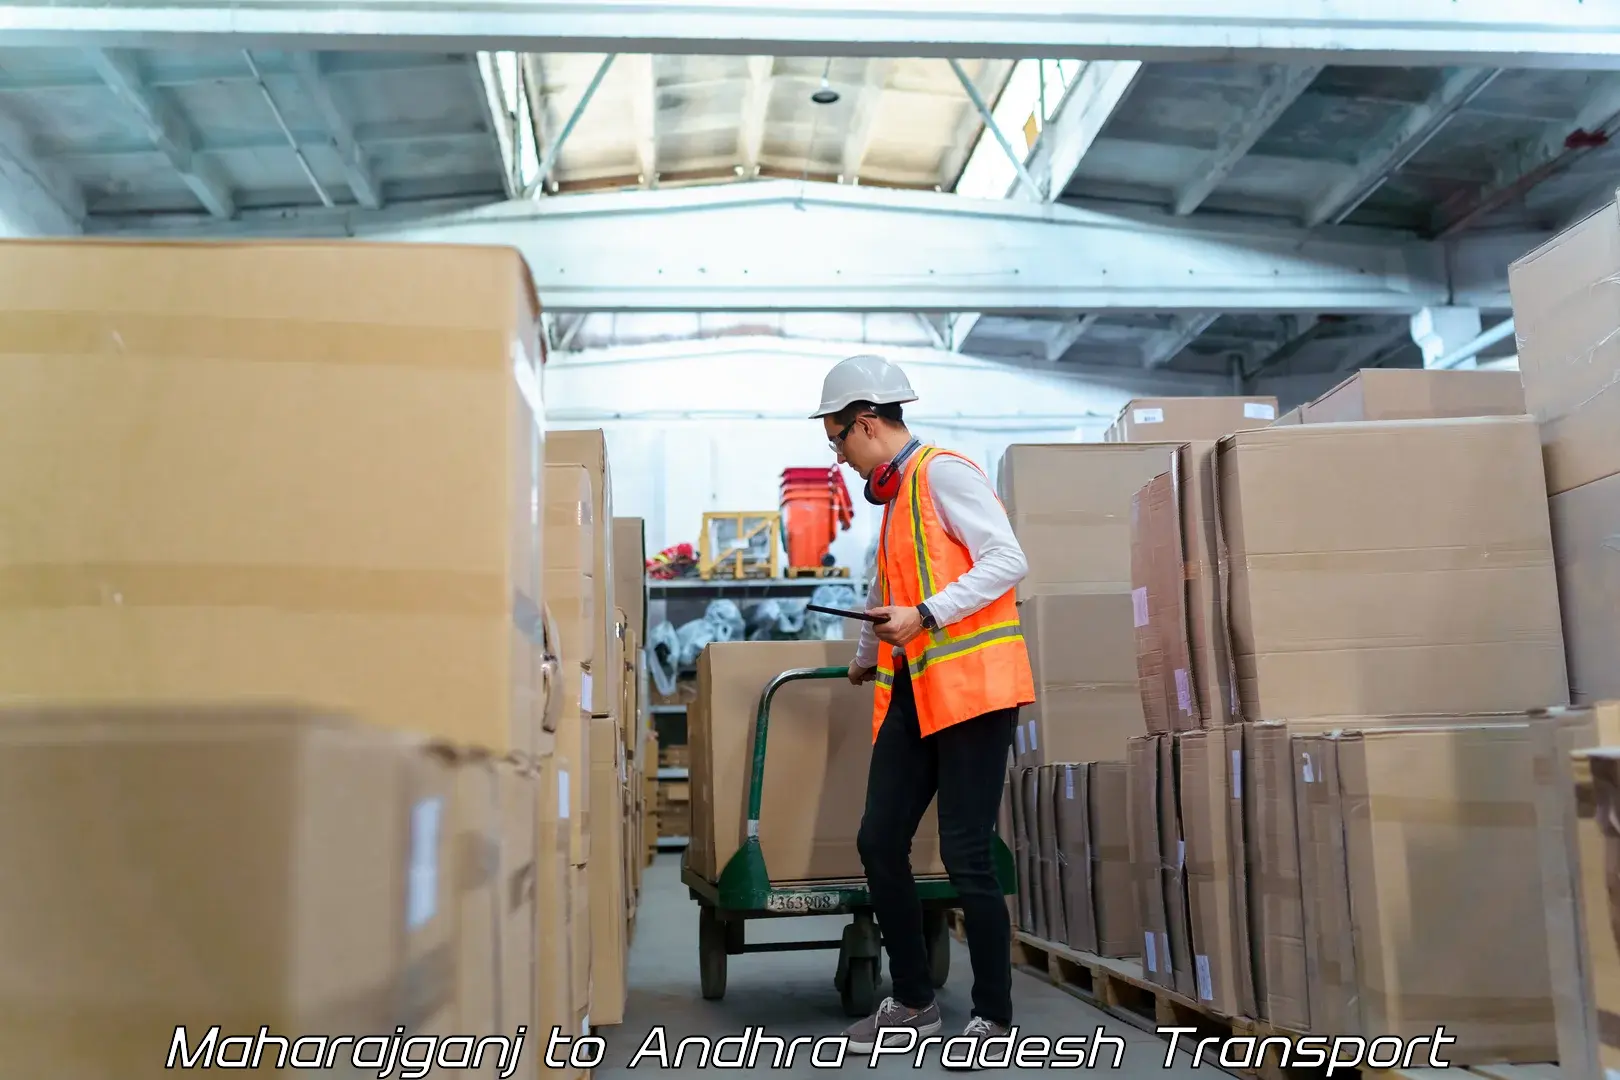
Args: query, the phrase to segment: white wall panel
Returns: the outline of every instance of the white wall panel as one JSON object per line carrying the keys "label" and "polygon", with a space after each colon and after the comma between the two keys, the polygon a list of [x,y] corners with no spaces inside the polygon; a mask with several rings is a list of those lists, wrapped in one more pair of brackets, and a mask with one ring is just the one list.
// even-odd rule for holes
{"label": "white wall panel", "polygon": [[[614,473],[616,514],[645,517],[649,552],[683,541],[696,542],[705,510],[775,510],[784,467],[830,465],[833,459],[819,422],[810,419],[827,369],[859,346],[764,339],[678,343],[555,356],[546,368],[546,410],[551,428],[601,428],[606,432]],[[1008,443],[1095,439],[1134,392],[935,350],[895,348],[883,353],[905,368],[922,400],[907,408],[912,427],[922,438],[963,452],[991,472]],[[860,568],[881,514],[861,498],[859,478],[845,471],[856,509],[854,526],[833,545],[840,564]]]}

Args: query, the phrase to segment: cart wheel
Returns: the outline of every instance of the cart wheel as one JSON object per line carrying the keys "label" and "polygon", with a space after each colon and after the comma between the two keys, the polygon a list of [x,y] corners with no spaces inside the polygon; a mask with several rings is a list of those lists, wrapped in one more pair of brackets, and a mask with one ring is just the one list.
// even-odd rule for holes
{"label": "cart wheel", "polygon": [[706,1000],[721,1000],[725,994],[727,978],[727,928],[710,905],[699,905],[699,944],[700,978],[702,997]]}
{"label": "cart wheel", "polygon": [[847,1016],[858,1019],[869,1016],[876,1010],[879,979],[879,963],[876,957],[852,957],[845,962],[843,983],[839,988],[842,1006]]}
{"label": "cart wheel", "polygon": [[945,986],[949,975],[951,960],[951,938],[949,925],[942,911],[926,913],[924,921],[928,968],[932,985],[937,989]]}

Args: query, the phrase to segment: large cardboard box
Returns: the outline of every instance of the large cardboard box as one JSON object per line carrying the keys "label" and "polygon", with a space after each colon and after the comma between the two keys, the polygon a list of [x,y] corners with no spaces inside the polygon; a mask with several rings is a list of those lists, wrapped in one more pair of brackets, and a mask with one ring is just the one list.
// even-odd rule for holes
{"label": "large cardboard box", "polygon": [[1620,204],[1610,203],[1511,265],[1509,272],[1520,371],[1527,409],[1540,424],[1549,494],[1559,494],[1620,472],[1620,300]]}
{"label": "large cardboard box", "polygon": [[[768,873],[776,883],[865,877],[855,843],[864,804],[872,740],[872,689],[837,678],[799,681],[782,686],[772,700],[758,834]],[[846,641],[718,642],[704,648],[698,664],[698,701],[688,714],[693,823],[686,865],[713,882],[741,846],[747,831],[747,793],[759,699],[769,681],[792,668],[846,667],[853,660],[855,643]],[[919,876],[942,876],[936,816],[929,808],[911,849],[913,869]]]}
{"label": "large cardboard box", "polygon": [[1165,472],[1144,486],[1133,501],[1132,602],[1137,644],[1138,675],[1146,728],[1153,733],[1193,730],[1203,723],[1195,691],[1188,632],[1187,566],[1173,472]]}
{"label": "large cardboard box", "polygon": [[1509,415],[1520,415],[1526,413],[1524,391],[1518,371],[1439,370],[1435,369],[1363,369],[1301,408],[1301,422],[1312,423]]}
{"label": "large cardboard box", "polygon": [[452,833],[454,859],[449,867],[454,889],[453,909],[457,925],[454,966],[455,990],[454,1030],[481,1036],[498,1032],[503,981],[501,975],[503,906],[500,874],[503,843],[501,798],[495,760],[481,756],[462,756],[454,765],[455,797],[445,822]]}
{"label": "large cardboard box", "polygon": [[[1167,471],[1176,443],[1140,444],[1034,444],[1009,446],[1001,460],[997,487],[1029,564],[1029,573],[1018,588],[1018,599],[1053,594],[1128,594],[1130,590],[1130,506],[1133,495],[1156,475]],[[1126,623],[1119,632],[1130,637],[1130,624]]]}
{"label": "large cardboard box", "polygon": [[[1550,710],[1530,717],[1535,748],[1534,775],[1551,980],[1557,1032],[1557,1061],[1570,1076],[1601,1077],[1606,1067],[1600,1056],[1605,1025],[1600,1023],[1595,1000],[1595,987],[1603,986],[1607,1012],[1613,1014],[1620,1003],[1620,952],[1611,919],[1604,836],[1600,833],[1588,762],[1572,760],[1572,755],[1606,745],[1620,745],[1620,703],[1610,701],[1591,708]],[[1610,1049],[1608,1068],[1620,1066],[1620,1045]],[[1596,911],[1588,911],[1589,896],[1597,901]],[[1580,779],[1571,783],[1572,769]]]}
{"label": "large cardboard box", "polygon": [[1036,813],[1038,881],[1041,892],[1043,923],[1038,932],[1044,939],[1056,942],[1066,941],[1068,937],[1061,881],[1061,854],[1058,841],[1057,804],[1061,766],[1045,765],[1035,769],[1037,808]]}
{"label": "large cardboard box", "polygon": [[[613,613],[617,603],[615,592],[612,482],[604,433],[601,429],[573,430],[553,430],[547,432],[545,450],[547,464],[570,464],[583,467],[587,471],[591,487],[592,517],[596,531],[593,540],[593,617],[597,623],[593,644],[593,658],[613,656]],[[618,669],[598,673],[593,662],[591,712],[596,715],[612,714],[618,699]]]}
{"label": "large cardboard box", "polygon": [[1128,823],[1127,765],[1123,761],[1055,765],[1058,777],[1054,789],[1059,885],[1065,935],[1062,940],[1073,949],[1109,957],[1139,956],[1143,950],[1142,922],[1135,895]]}
{"label": "large cardboard box", "polygon": [[1268,396],[1250,397],[1207,397],[1136,398],[1127,404],[1105,434],[1105,442],[1162,442],[1218,439],[1232,432],[1271,424],[1277,417],[1277,398]]}
{"label": "large cardboard box", "polygon": [[0,1069],[6,1076],[94,1080],[105,1077],[157,1078],[180,1025],[193,1051],[215,1024],[223,1037],[281,1036],[391,1036],[398,1024],[414,1033],[454,1034],[456,903],[453,763],[419,738],[294,710],[243,707],[105,708],[0,713],[0,825],[9,871],[0,892],[0,931],[7,943],[8,1006],[0,1017]]}
{"label": "large cardboard box", "polygon": [[[498,924],[499,986],[496,1034],[512,1036],[521,1027],[532,1034],[541,1030],[540,1005],[536,988],[537,942],[537,875],[539,871],[539,768],[534,760],[504,760],[497,765],[500,818],[500,845],[496,875]],[[533,1036],[526,1040],[526,1054],[533,1055]]]}
{"label": "large cardboard box", "polygon": [[[1620,1014],[1620,917],[1616,911],[1617,884],[1615,878],[1620,832],[1620,751],[1612,741],[1606,746],[1578,750],[1572,755],[1570,784],[1577,810],[1576,847],[1579,864],[1579,889],[1576,899],[1581,928],[1583,969],[1577,987],[1585,999],[1578,1022],[1584,1028],[1587,1045],[1579,1050],[1569,1066],[1574,1075],[1607,1076],[1620,1069],[1620,1033],[1613,1019]],[[1595,1061],[1598,1068],[1582,1072],[1581,1065]],[[1569,1034],[1577,1038],[1582,1033],[1572,1029]]]}
{"label": "large cardboard box", "polygon": [[1191,667],[1191,702],[1198,718],[1196,726],[1221,726],[1241,720],[1227,625],[1226,604],[1220,576],[1220,544],[1214,469],[1216,441],[1201,441],[1181,446],[1172,462],[1171,478],[1177,517],[1180,527],[1181,591],[1175,594],[1182,602],[1184,644],[1177,646],[1187,654]]}
{"label": "large cardboard box", "polygon": [[[1248,896],[1258,1017],[1280,1028],[1299,1032],[1332,1030],[1333,1014],[1311,996],[1308,969],[1320,964],[1315,939],[1307,936],[1306,894],[1302,884],[1299,815],[1305,812],[1296,808],[1294,739],[1346,729],[1367,730],[1434,726],[1441,719],[1434,716],[1387,716],[1275,721],[1244,725],[1242,804],[1249,862]],[[1478,725],[1524,723],[1522,712],[1443,718],[1445,722]]]}
{"label": "large cardboard box", "polygon": [[1172,735],[1149,735],[1130,740],[1127,765],[1129,847],[1143,934],[1145,977],[1190,998],[1196,994],[1189,930],[1185,868],[1185,845],[1176,798],[1175,748]]}
{"label": "large cardboard box", "polygon": [[645,521],[638,517],[614,517],[612,529],[614,548],[613,556],[615,604],[627,613],[630,625],[639,641],[646,641],[648,595],[647,597]]}
{"label": "large cardboard box", "polygon": [[[1323,993],[1333,1018],[1325,1031],[1371,1039],[1432,1037],[1440,1024],[1457,1041],[1440,1052],[1451,1065],[1552,1062],[1557,1052],[1533,770],[1532,735],[1528,724],[1455,725],[1295,737],[1295,762],[1307,907],[1322,914],[1316,925],[1328,946],[1315,968],[1339,983]],[[1312,984],[1313,1014],[1318,987]]]}
{"label": "large cardboard box", "polygon": [[1033,779],[1037,771],[1034,767],[1018,766],[1009,771],[1013,836],[1013,851],[1018,881],[1016,900],[1015,925],[1021,930],[1039,937],[1044,918],[1042,912],[1044,898],[1039,885],[1039,873],[1037,848],[1036,797],[1034,792]]}
{"label": "large cardboard box", "polygon": [[1177,734],[1177,791],[1185,842],[1185,868],[1190,942],[1193,954],[1194,985],[1197,999],[1217,1014],[1228,1016],[1253,1016],[1256,1008],[1247,893],[1247,862],[1242,815],[1243,774],[1241,725]]}
{"label": "large cardboard box", "polygon": [[625,916],[630,906],[624,862],[625,839],[624,832],[625,816],[622,789],[625,767],[624,748],[613,717],[594,717],[591,721],[592,854],[588,866],[591,919],[591,1019],[594,1026],[622,1024],[627,994],[626,982],[628,947]]}
{"label": "large cardboard box", "polygon": [[535,519],[542,426],[537,303],[522,258],[512,250],[455,246],[309,242],[236,244],[110,243],[79,240],[0,244],[0,317],[10,328],[0,370],[0,576],[8,599],[0,616],[0,698],[97,703],[262,699],[310,701],[378,724],[503,751],[532,749],[539,708],[540,539]]}
{"label": "large cardboard box", "polygon": [[1014,748],[1019,765],[1094,760],[1123,760],[1126,741],[1145,732],[1142,700],[1137,683],[1137,665],[1129,594],[1123,592],[1106,594],[1063,594],[1031,597],[1018,606],[1036,687],[1036,702],[1022,710]]}
{"label": "large cardboard box", "polygon": [[1620,475],[1613,475],[1553,496],[1549,503],[1563,630],[1566,648],[1571,701],[1587,705],[1601,700],[1620,698],[1620,622],[1615,613],[1620,610],[1620,552],[1615,551],[1615,537],[1620,534]]}
{"label": "large cardboard box", "polygon": [[1384,715],[1519,710],[1566,703],[1568,692],[1546,501],[1534,424],[1526,416],[1290,426],[1242,432],[1220,441],[1217,462],[1233,653],[1243,717],[1251,721],[1309,716]]}
{"label": "large cardboard box", "polygon": [[549,757],[538,762],[537,788],[536,941],[535,985],[540,1019],[537,1030],[542,1046],[555,1030],[569,1037],[577,1032],[573,988],[573,902],[572,885],[573,863],[570,850],[570,799],[564,779],[569,764]]}

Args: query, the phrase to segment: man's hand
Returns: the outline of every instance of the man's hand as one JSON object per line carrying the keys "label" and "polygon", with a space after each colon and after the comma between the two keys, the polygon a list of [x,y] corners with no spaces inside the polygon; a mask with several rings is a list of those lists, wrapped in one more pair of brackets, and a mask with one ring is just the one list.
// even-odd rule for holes
{"label": "man's hand", "polygon": [[879,639],[892,645],[903,646],[923,631],[920,615],[915,607],[900,607],[888,606],[868,610],[867,614],[874,616],[885,617],[884,621],[874,624],[874,630]]}
{"label": "man's hand", "polygon": [[857,663],[853,662],[848,667],[848,678],[851,683],[858,686],[875,678],[875,667],[864,667]]}

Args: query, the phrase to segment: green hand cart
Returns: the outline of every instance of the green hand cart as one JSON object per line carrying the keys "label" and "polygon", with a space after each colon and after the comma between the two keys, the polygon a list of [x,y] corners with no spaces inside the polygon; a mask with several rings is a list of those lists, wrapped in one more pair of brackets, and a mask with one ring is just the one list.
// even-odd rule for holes
{"label": "green hand cart", "polygon": [[[748,826],[744,844],[725,865],[718,882],[710,882],[692,871],[683,857],[682,879],[699,906],[699,958],[702,996],[717,1001],[725,995],[728,957],[748,953],[838,949],[838,958],[834,981],[846,1013],[853,1017],[869,1016],[875,1009],[881,976],[881,939],[864,880],[833,881],[775,887],[771,884],[758,835],[771,700],[782,687],[793,681],[848,677],[846,667],[792,669],[777,676],[765,687],[759,702],[748,784]],[[945,985],[950,965],[949,931],[945,912],[959,906],[957,895],[947,879],[929,878],[916,882],[923,909],[930,975],[936,988]],[[844,914],[854,917],[838,941],[746,942],[744,924],[753,919]],[[1016,892],[1016,873],[1012,854],[998,835],[993,853],[997,876],[1005,896]]]}

